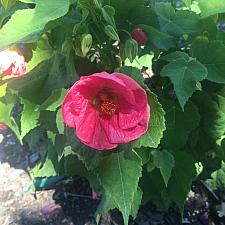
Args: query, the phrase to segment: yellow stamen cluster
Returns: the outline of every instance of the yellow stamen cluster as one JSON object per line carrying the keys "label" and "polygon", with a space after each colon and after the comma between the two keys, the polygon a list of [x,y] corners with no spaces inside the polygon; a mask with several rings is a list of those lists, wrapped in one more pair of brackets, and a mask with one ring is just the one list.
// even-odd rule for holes
{"label": "yellow stamen cluster", "polygon": [[101,112],[104,114],[111,116],[114,114],[115,114],[115,113],[117,109],[117,105],[111,101],[109,100],[102,102],[100,108]]}

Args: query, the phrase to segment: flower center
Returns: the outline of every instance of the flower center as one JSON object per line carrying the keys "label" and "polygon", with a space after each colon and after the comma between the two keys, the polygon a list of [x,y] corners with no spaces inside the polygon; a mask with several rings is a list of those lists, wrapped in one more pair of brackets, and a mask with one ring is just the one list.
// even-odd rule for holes
{"label": "flower center", "polygon": [[106,101],[102,102],[102,103],[100,107],[100,109],[102,113],[110,116],[114,115],[117,110],[117,105],[111,101],[109,100],[110,101]]}
{"label": "flower center", "polygon": [[118,109],[117,99],[115,94],[112,91],[103,89],[97,93],[93,99],[92,103],[94,107],[98,110],[101,116],[106,117],[110,117],[116,113]]}

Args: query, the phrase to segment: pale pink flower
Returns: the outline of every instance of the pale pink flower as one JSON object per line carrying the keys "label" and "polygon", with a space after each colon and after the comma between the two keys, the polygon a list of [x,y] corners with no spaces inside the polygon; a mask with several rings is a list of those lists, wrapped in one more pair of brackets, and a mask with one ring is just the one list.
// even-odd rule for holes
{"label": "pale pink flower", "polygon": [[0,74],[6,75],[7,76],[11,75],[12,76],[19,76],[24,75],[27,71],[27,64],[23,56],[18,54],[17,52],[9,50],[5,50],[0,52]]}

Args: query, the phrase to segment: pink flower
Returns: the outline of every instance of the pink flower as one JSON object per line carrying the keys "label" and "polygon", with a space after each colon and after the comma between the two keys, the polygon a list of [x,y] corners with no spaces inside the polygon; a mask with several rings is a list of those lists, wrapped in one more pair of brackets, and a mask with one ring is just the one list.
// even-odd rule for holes
{"label": "pink flower", "polygon": [[101,198],[101,196],[100,198],[94,190],[92,190],[92,199],[95,200],[100,200]]}
{"label": "pink flower", "polygon": [[108,74],[106,71],[101,73],[97,73],[90,76],[81,77],[81,79],[75,83],[68,93],[64,100],[62,107],[62,114],[64,122],[71,128],[76,128],[76,134],[83,143],[91,147],[99,150],[112,149],[118,146],[118,144],[129,142],[138,138],[146,132],[148,128],[148,123],[150,116],[150,108],[147,102],[147,96],[145,91],[131,78],[126,75],[118,73]]}
{"label": "pink flower", "polygon": [[131,35],[134,40],[136,40],[139,46],[143,46],[148,42],[148,38],[146,34],[144,33],[142,29],[138,28],[136,28],[132,33],[132,35]]}
{"label": "pink flower", "polygon": [[1,123],[0,124],[0,130],[4,130],[8,128],[7,127],[5,124]]}
{"label": "pink flower", "polygon": [[46,205],[41,208],[41,210],[40,210],[43,215],[49,215],[53,213],[61,211],[62,208],[61,207],[59,204],[51,203],[47,205]]}
{"label": "pink flower", "polygon": [[20,76],[25,74],[27,71],[27,64],[25,61],[24,57],[20,55],[16,52],[14,51],[6,50],[0,52],[0,73],[2,73],[4,75]]}

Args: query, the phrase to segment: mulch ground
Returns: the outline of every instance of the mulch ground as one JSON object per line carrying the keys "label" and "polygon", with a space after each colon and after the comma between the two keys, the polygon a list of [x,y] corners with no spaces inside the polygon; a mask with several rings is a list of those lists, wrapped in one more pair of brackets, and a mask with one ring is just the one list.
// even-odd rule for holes
{"label": "mulch ground", "polygon": [[[84,178],[78,177],[74,177],[66,178],[59,182],[51,190],[43,190],[33,193],[29,188],[32,182],[27,171],[28,160],[31,153],[26,149],[21,147],[13,134],[8,130],[0,130],[0,225],[95,225],[94,213],[97,208],[99,201],[91,199],[91,189],[88,183]],[[212,191],[201,182],[196,182],[193,186],[192,190],[189,194],[186,202],[183,220],[176,206],[171,206],[168,212],[162,213],[153,205],[149,203],[141,207],[135,221],[130,221],[130,225],[177,225],[182,224],[205,225],[225,225],[225,212],[223,217],[223,210],[225,211],[225,194],[223,190]],[[100,225],[123,225],[120,213],[116,210],[103,215]],[[55,209],[49,211],[47,210],[52,207]],[[222,214],[219,218],[218,211]]]}

